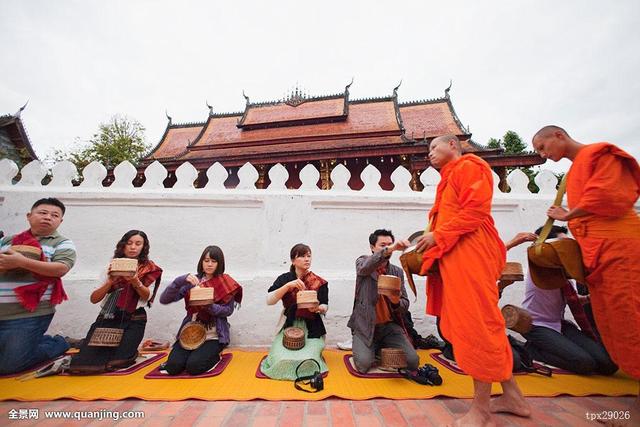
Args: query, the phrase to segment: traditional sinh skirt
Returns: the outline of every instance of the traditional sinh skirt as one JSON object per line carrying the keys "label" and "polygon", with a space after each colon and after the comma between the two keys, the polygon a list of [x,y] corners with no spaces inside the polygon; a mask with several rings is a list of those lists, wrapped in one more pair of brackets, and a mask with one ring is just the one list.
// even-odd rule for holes
{"label": "traditional sinh skirt", "polygon": [[[318,338],[306,338],[306,342],[303,348],[296,350],[290,350],[284,347],[283,342],[284,327],[276,336],[271,347],[268,355],[262,362],[260,367],[262,372],[270,378],[281,380],[296,380],[296,369],[303,360],[310,359],[314,359],[319,363],[322,373],[327,372],[328,368],[322,356],[322,351],[325,345],[324,337]],[[303,376],[312,374],[318,368],[311,362],[307,362],[299,369],[299,375]],[[308,332],[305,321],[296,319],[293,326],[303,329],[306,335]]]}

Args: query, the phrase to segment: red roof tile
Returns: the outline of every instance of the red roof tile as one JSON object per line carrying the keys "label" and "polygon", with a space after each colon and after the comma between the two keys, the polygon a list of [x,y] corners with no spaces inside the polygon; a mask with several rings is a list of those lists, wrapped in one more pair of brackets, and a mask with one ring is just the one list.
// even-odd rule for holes
{"label": "red roof tile", "polygon": [[372,148],[379,146],[397,145],[406,144],[400,136],[391,136],[387,137],[355,138],[322,140],[280,143],[265,145],[252,145],[244,147],[226,147],[222,145],[216,147],[216,144],[205,150],[191,151],[180,157],[180,160],[189,160],[205,158],[221,159],[226,157],[249,156],[262,155],[270,157],[281,154],[294,154],[308,152],[317,152],[335,150],[344,150],[364,148]]}
{"label": "red roof tile", "polygon": [[345,98],[342,96],[338,98],[306,101],[298,105],[291,105],[285,102],[281,102],[276,104],[256,105],[251,105],[247,106],[244,117],[241,121],[242,126],[249,126],[273,124],[288,122],[293,122],[341,117],[346,115],[345,106]]}
{"label": "red roof tile", "polygon": [[[146,160],[163,159],[179,156],[183,160],[192,159],[248,155],[254,157],[260,153],[270,155],[280,153],[314,150],[318,151],[343,148],[352,150],[360,146],[364,148],[404,141],[399,137],[402,133],[396,117],[396,109],[393,99],[350,101],[348,108],[349,113],[345,120],[340,121],[279,127],[241,129],[236,126],[244,116],[245,124],[273,123],[284,120],[288,121],[324,117],[342,112],[344,105],[344,97],[327,99],[307,101],[295,107],[282,103],[249,107],[245,116],[240,114],[212,116],[205,125],[190,126],[170,127],[158,147]],[[421,140],[424,136],[431,138],[445,134],[467,135],[467,131],[461,127],[447,99],[398,106],[406,137]],[[478,151],[467,139],[462,143],[466,151]],[[189,144],[193,144],[187,154],[183,155]]]}
{"label": "red roof tile", "polygon": [[313,124],[285,127],[249,130],[243,130],[236,127],[238,117],[224,117],[211,119],[200,140],[194,145],[198,146],[261,141],[274,141],[284,139],[289,139],[315,137],[319,139],[332,135],[341,136],[387,132],[400,134],[400,129],[396,117],[393,100],[377,102],[350,104],[347,120],[339,122]]}
{"label": "red roof tile", "polygon": [[182,127],[170,127],[165,134],[163,138],[156,148],[147,159],[151,160],[171,158],[179,155],[185,151],[188,145],[196,139],[202,129],[203,125],[198,126]]}
{"label": "red roof tile", "polygon": [[447,134],[461,135],[468,133],[459,126],[447,101],[438,102],[400,106],[400,112],[405,130],[405,135],[410,138],[421,139],[426,135],[427,139]]}

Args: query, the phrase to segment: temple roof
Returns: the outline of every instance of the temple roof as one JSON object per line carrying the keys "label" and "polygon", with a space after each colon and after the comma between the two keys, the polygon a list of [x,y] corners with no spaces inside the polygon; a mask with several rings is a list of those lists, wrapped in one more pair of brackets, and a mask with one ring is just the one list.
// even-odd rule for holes
{"label": "temple roof", "polygon": [[247,104],[244,114],[236,126],[243,129],[289,126],[311,122],[325,122],[346,120],[348,113],[348,103],[346,95],[342,94],[324,98],[308,99],[300,95],[276,103],[254,104]]}
{"label": "temple roof", "polygon": [[173,125],[170,121],[160,142],[144,160],[182,161],[209,158],[217,160],[262,155],[267,162],[272,155],[279,156],[285,152],[340,150],[354,150],[360,147],[365,152],[370,147],[394,144],[408,145],[423,143],[437,136],[450,133],[460,136],[466,151],[478,151],[484,148],[472,142],[469,134],[457,117],[447,91],[444,98],[398,104],[396,87],[392,96],[354,100],[349,100],[349,85],[342,94],[319,97],[309,97],[297,91],[284,100],[252,104],[246,96],[246,106],[244,112],[225,114],[210,114],[206,122],[187,125]]}
{"label": "temple roof", "polygon": [[433,101],[429,101],[399,104],[400,111],[406,131],[407,136],[413,139],[422,139],[426,137],[428,139],[447,134],[463,135],[468,133],[459,122],[454,112],[448,99],[438,99]]}
{"label": "temple roof", "polygon": [[0,116],[0,129],[6,132],[12,144],[18,149],[25,149],[28,158],[23,160],[29,161],[37,159],[37,156],[32,146],[25,128],[22,121],[21,116],[22,111],[25,109],[27,104],[25,104],[14,114]]}
{"label": "temple roof", "polygon": [[147,158],[154,159],[172,158],[178,156],[183,153],[188,145],[197,139],[205,123],[181,124],[173,125],[169,123],[159,144],[155,147]]}

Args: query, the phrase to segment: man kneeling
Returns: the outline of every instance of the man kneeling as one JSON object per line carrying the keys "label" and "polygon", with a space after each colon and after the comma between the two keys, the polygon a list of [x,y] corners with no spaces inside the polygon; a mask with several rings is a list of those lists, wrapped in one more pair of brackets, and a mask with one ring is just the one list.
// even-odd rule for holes
{"label": "man kneeling", "polygon": [[[352,348],[354,361],[357,370],[362,373],[366,373],[373,365],[376,351],[386,347],[399,348],[403,350],[405,354],[409,370],[416,370],[419,363],[419,357],[407,337],[402,320],[403,314],[408,310],[409,302],[404,284],[404,274],[401,268],[390,263],[389,259],[393,251],[402,251],[411,244],[407,240],[394,242],[394,236],[390,231],[380,229],[373,232],[369,237],[369,241],[372,254],[360,256],[356,261],[356,281],[354,305],[352,314],[347,326],[352,330],[353,340]],[[378,279],[379,275],[389,275],[401,278],[400,295],[390,297],[378,295]]]}

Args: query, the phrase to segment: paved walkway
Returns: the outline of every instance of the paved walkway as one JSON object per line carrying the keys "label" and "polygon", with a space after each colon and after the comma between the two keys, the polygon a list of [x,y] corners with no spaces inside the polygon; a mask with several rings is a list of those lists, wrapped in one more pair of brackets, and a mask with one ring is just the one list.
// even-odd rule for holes
{"label": "paved walkway", "polygon": [[[227,427],[254,426],[258,427],[281,426],[285,427],[346,426],[368,427],[387,426],[443,426],[468,409],[471,400],[465,399],[438,398],[423,400],[394,400],[378,399],[363,401],[352,401],[333,399],[314,402],[284,401],[280,402],[258,401],[243,402],[227,401],[208,402],[193,400],[174,402],[151,402],[136,400],[80,402],[68,400],[48,402],[0,402],[0,426],[61,426],[76,425],[105,426],[220,426]],[[558,397],[554,398],[527,398],[533,409],[532,419],[524,419],[507,415],[497,415],[498,426],[597,426],[602,424],[586,420],[586,414],[604,411],[625,411],[632,401],[631,397],[618,398],[610,397]],[[103,410],[116,411],[120,413],[127,411],[144,411],[144,418],[121,420],[116,423],[111,419],[102,421],[83,419],[79,421],[71,419],[45,419],[45,411],[98,411]],[[37,409],[39,420],[10,420],[9,411],[20,409]],[[635,425],[640,425],[639,419]]]}

